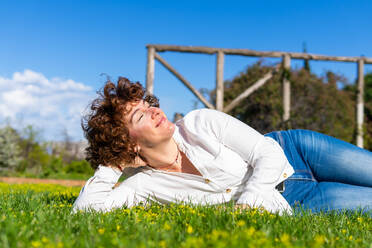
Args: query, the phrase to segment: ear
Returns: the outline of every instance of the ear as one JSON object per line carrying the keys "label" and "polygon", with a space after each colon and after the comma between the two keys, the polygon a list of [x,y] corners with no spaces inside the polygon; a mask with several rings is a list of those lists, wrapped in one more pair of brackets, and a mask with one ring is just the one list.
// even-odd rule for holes
{"label": "ear", "polygon": [[138,154],[140,152],[141,148],[138,144],[134,147],[134,151]]}

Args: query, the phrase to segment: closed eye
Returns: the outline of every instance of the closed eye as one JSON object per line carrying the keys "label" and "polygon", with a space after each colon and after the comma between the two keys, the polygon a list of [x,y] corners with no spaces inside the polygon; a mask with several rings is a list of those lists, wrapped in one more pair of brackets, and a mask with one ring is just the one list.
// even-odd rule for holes
{"label": "closed eye", "polygon": [[[144,115],[145,111],[143,109],[141,113],[141,114],[137,121],[138,122],[141,120]],[[148,110],[150,108],[150,106],[146,101],[145,106],[145,108],[146,106]]]}

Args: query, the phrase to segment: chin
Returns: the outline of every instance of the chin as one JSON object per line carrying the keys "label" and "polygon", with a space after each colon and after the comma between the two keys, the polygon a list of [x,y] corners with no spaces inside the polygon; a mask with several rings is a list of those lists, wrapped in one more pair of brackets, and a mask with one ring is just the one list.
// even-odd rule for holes
{"label": "chin", "polygon": [[168,120],[167,120],[159,126],[158,135],[166,139],[168,139],[172,138],[173,135],[175,130],[175,124],[171,122]]}
{"label": "chin", "polygon": [[170,131],[172,136],[175,130],[175,124],[169,121],[168,120],[168,126],[167,128],[169,131],[169,133]]}

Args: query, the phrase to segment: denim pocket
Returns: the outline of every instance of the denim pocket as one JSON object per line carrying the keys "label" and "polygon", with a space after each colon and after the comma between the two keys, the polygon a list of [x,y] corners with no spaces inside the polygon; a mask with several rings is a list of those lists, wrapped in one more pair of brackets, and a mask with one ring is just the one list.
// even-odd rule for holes
{"label": "denim pocket", "polygon": [[288,178],[285,182],[285,190],[282,194],[289,204],[293,207],[297,204],[302,202],[309,193],[316,187],[317,183],[317,182],[307,178]]}

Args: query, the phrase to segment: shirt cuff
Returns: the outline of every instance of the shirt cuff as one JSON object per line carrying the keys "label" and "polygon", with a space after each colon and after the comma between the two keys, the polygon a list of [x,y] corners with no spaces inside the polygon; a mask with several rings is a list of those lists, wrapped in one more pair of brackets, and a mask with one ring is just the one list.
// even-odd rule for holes
{"label": "shirt cuff", "polygon": [[[261,209],[262,208],[272,213],[277,213],[282,214],[285,212],[291,214],[292,210],[291,208],[284,198],[283,197],[283,201],[277,200],[274,192],[265,192],[264,194],[250,191],[246,191],[241,194],[241,195],[237,201],[236,204],[246,204],[253,208],[257,208]],[[277,194],[281,194],[278,191]]]}

